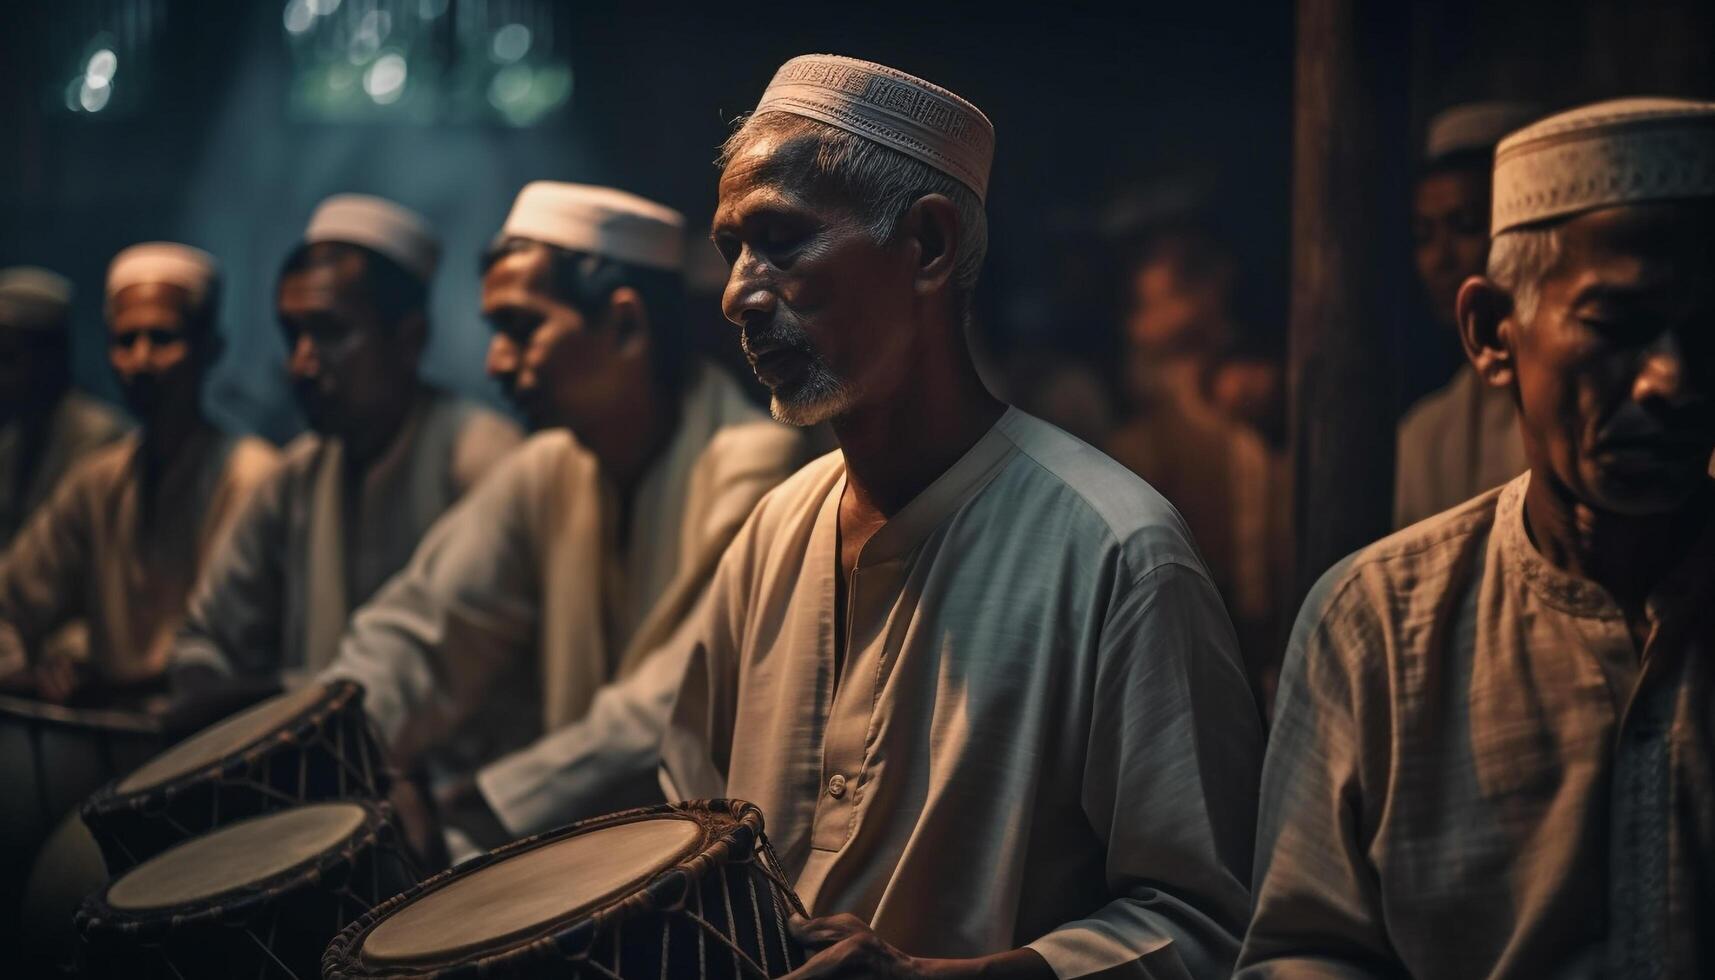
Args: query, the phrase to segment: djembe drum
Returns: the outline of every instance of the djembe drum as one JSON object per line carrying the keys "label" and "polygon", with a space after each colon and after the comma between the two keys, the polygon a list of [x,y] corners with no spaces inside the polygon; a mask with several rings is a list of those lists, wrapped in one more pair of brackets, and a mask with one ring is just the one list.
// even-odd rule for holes
{"label": "djembe drum", "polygon": [[383,754],[362,709],[362,687],[349,681],[315,684],[266,700],[191,737],[89,797],[81,814],[101,848],[110,872],[118,873],[187,839],[235,821],[308,802],[337,799],[385,799],[389,785]]}
{"label": "djembe drum", "polygon": [[763,834],[762,814],[753,804],[718,800],[666,805],[622,812],[516,842],[434,877],[384,903],[347,928],[329,947],[323,964],[326,978],[443,978],[472,975],[492,977],[710,978],[777,977],[802,964],[805,956],[786,930],[787,915],[803,912]]}

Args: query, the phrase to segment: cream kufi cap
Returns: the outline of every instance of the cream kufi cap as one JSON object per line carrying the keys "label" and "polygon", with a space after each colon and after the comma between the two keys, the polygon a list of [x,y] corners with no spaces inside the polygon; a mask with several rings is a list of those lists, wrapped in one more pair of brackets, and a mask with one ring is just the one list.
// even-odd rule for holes
{"label": "cream kufi cap", "polygon": [[1627,98],[1596,103],[1551,116],[1506,137],[1497,147],[1494,174],[1492,236],[1525,225],[1614,205],[1715,196],[1715,103],[1665,98]]}
{"label": "cream kufi cap", "polygon": [[384,198],[358,194],[340,194],[325,198],[313,213],[304,235],[304,244],[334,242],[362,246],[389,258],[425,284],[432,279],[439,262],[442,247],[427,221],[417,213]]}
{"label": "cream kufi cap", "polygon": [[522,188],[501,230],[499,240],[517,236],[577,252],[599,255],[631,264],[679,272],[684,264],[684,218],[678,211],[629,193],[607,187],[535,180]]}
{"label": "cream kufi cap", "polygon": [[1435,115],[1428,125],[1424,157],[1431,161],[1458,153],[1476,151],[1491,152],[1503,137],[1543,115],[1541,107],[1532,103],[1509,101],[1485,101],[1452,106]]}
{"label": "cream kufi cap", "polygon": [[61,326],[69,310],[73,291],[69,280],[46,269],[29,265],[0,270],[0,324],[36,330]]}
{"label": "cream kufi cap", "polygon": [[753,113],[787,112],[828,124],[902,152],[959,180],[985,201],[995,144],[994,126],[977,107],[947,89],[884,65],[841,56],[820,54],[794,57],[779,68]]}
{"label": "cream kufi cap", "polygon": [[109,305],[119,292],[133,285],[152,283],[170,284],[185,289],[193,305],[200,304],[209,297],[218,284],[220,275],[217,261],[208,253],[190,246],[168,242],[150,242],[131,246],[116,254],[109,267],[106,285],[106,298]]}

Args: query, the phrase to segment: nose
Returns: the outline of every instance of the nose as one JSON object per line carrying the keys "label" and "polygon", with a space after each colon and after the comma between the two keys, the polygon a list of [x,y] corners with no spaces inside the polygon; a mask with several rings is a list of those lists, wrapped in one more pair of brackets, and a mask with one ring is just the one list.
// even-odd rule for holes
{"label": "nose", "polygon": [[310,338],[306,336],[301,336],[296,339],[288,358],[288,372],[294,380],[312,380],[320,374],[319,354]]}
{"label": "nose", "polygon": [[518,346],[511,338],[497,333],[492,339],[488,349],[486,361],[486,370],[489,376],[504,381],[513,378],[518,372],[520,360]]}
{"label": "nose", "polygon": [[1698,400],[1704,395],[1693,382],[1688,371],[1683,344],[1676,330],[1665,330],[1643,353],[1640,367],[1634,382],[1633,399],[1642,403],[1654,402],[1680,408]]}
{"label": "nose", "polygon": [[767,318],[773,314],[777,300],[762,264],[746,247],[732,268],[721,298],[722,312],[726,319],[741,327],[752,317]]}

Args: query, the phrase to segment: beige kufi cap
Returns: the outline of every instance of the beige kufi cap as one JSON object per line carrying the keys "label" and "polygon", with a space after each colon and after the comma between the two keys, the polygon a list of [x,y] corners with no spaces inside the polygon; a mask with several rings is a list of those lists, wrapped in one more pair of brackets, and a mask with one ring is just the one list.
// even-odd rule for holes
{"label": "beige kufi cap", "polygon": [[995,144],[995,131],[989,119],[974,105],[950,91],[906,73],[879,64],[841,56],[817,54],[794,57],[779,68],[753,113],[787,112],[826,123],[902,152],[959,180],[985,201]]}
{"label": "beige kufi cap", "polygon": [[130,286],[147,283],[162,283],[180,287],[187,293],[193,306],[202,303],[212,294],[219,281],[218,264],[212,255],[191,246],[168,242],[151,242],[131,246],[118,253],[109,266],[106,285],[106,298],[110,306],[117,293]]}
{"label": "beige kufi cap", "polygon": [[1512,228],[1609,206],[1715,196],[1715,103],[1663,98],[1629,98],[1596,103],[1551,116],[1506,137],[1497,147],[1494,175],[1492,234],[1497,235]]}
{"label": "beige kufi cap", "polygon": [[673,209],[620,190],[597,186],[544,181],[528,183],[520,192],[501,230],[499,238],[520,237],[574,251],[599,255],[628,263],[679,272],[684,264],[684,217]]}
{"label": "beige kufi cap", "polygon": [[1543,115],[1541,106],[1531,103],[1499,100],[1468,103],[1447,108],[1432,118],[1427,129],[1425,158],[1432,161],[1455,154],[1469,152],[1491,152],[1503,137]]}
{"label": "beige kufi cap", "polygon": [[73,291],[69,280],[46,269],[30,266],[20,266],[0,270],[0,324],[27,329],[38,330],[62,326],[69,310]]}
{"label": "beige kufi cap", "polygon": [[304,244],[335,242],[362,246],[387,257],[424,283],[432,281],[441,253],[441,246],[427,221],[417,213],[384,198],[358,194],[338,194],[325,199],[313,213],[304,235]]}

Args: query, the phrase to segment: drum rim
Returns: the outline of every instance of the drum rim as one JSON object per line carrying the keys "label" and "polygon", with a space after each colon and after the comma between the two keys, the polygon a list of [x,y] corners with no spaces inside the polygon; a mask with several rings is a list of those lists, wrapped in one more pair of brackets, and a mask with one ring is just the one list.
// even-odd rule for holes
{"label": "drum rim", "polygon": [[[127,792],[120,792],[119,787],[132,773],[123,774],[108,781],[85,801],[80,810],[86,822],[112,811],[139,808],[163,797],[170,800],[188,787],[202,784],[210,778],[216,778],[235,765],[252,763],[280,744],[302,740],[349,706],[362,710],[364,691],[362,685],[349,679],[342,678],[320,683],[325,689],[322,696],[281,727],[261,734],[213,762],[195,768],[158,783]],[[176,744],[164,749],[142,764],[147,765],[159,756],[178,748]],[[207,727],[220,724],[229,719],[222,719]]]}
{"label": "drum rim", "polygon": [[82,731],[111,732],[163,738],[168,733],[167,727],[159,718],[145,712],[119,708],[89,708],[68,706],[0,693],[0,713],[55,727]]}
{"label": "drum rim", "polygon": [[[341,867],[353,864],[364,850],[393,837],[392,806],[385,801],[361,800],[332,800],[310,805],[351,805],[363,810],[364,820],[339,845],[262,879],[218,893],[206,901],[151,909],[118,909],[106,901],[109,890],[119,878],[112,879],[83,901],[74,919],[80,937],[93,930],[121,932],[129,936],[148,938],[163,934],[170,928],[243,919],[279,895],[318,880]],[[246,819],[267,819],[289,810],[282,810]],[[199,838],[192,837],[176,847]]]}
{"label": "drum rim", "polygon": [[[714,799],[662,804],[616,812],[515,841],[430,877],[384,901],[342,929],[325,951],[322,963],[324,978],[359,978],[436,975],[449,970],[484,972],[492,969],[516,966],[546,956],[575,959],[589,950],[602,926],[640,913],[676,907],[674,902],[657,902],[657,897],[669,897],[675,882],[681,883],[680,898],[715,866],[750,861],[763,837],[763,816],[758,806],[742,800]],[[703,843],[678,862],[652,875],[633,891],[594,908],[552,919],[530,932],[461,959],[444,959],[426,963],[367,966],[362,959],[362,945],[372,930],[399,909],[461,877],[510,858],[592,830],[659,817],[693,818],[700,813],[730,817],[732,826],[708,832]],[[582,948],[568,941],[582,938]]]}

